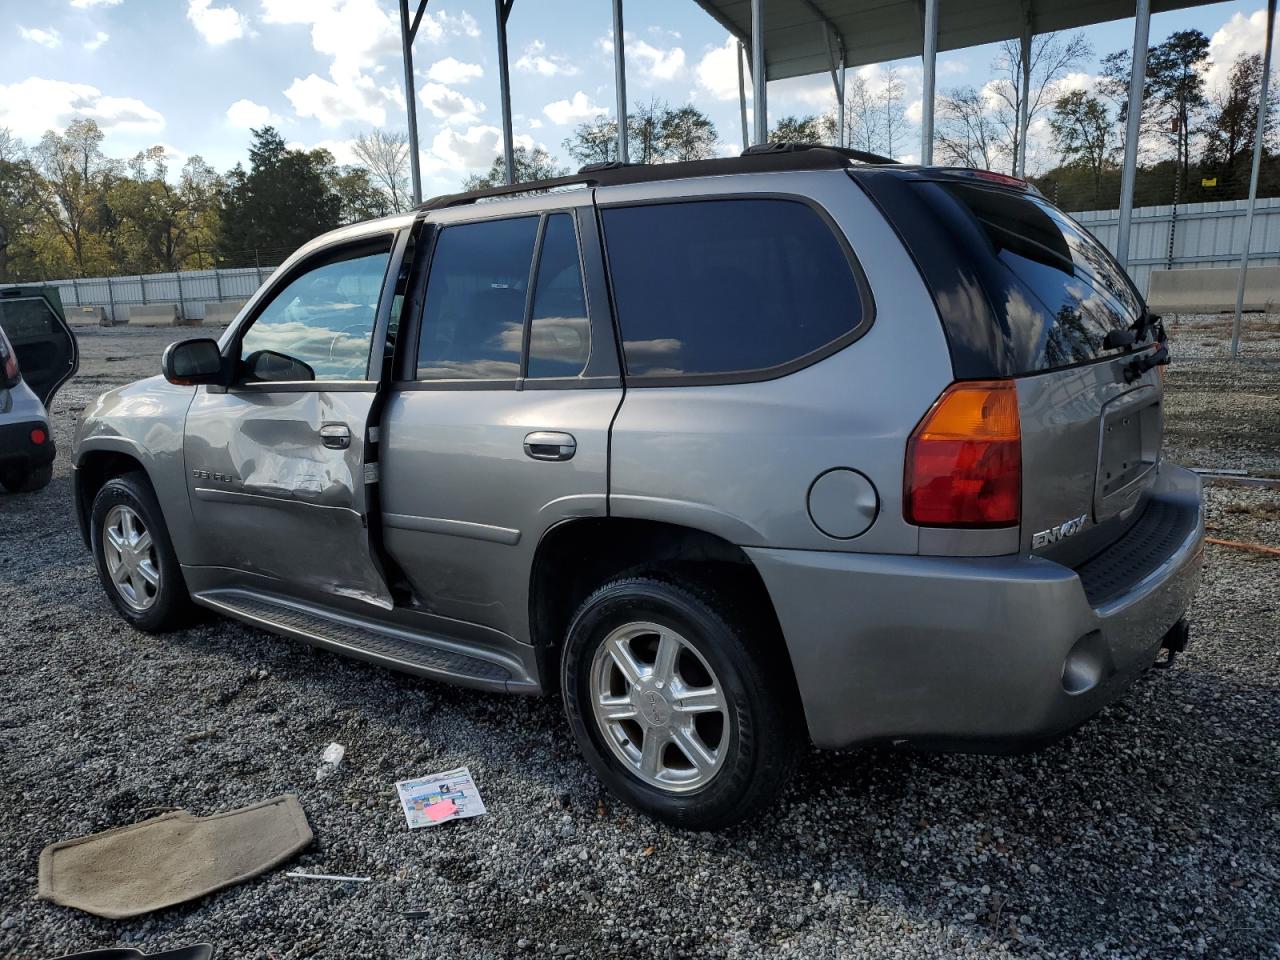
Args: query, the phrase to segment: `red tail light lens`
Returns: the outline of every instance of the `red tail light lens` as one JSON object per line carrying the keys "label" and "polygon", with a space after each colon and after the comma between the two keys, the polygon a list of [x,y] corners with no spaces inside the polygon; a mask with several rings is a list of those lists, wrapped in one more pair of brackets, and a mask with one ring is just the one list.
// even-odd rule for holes
{"label": "red tail light lens", "polygon": [[912,433],[908,444],[905,476],[904,517],[909,523],[921,526],[984,528],[1014,526],[1020,522],[1021,478],[1021,434],[1015,385],[1010,381],[976,381],[951,384]]}

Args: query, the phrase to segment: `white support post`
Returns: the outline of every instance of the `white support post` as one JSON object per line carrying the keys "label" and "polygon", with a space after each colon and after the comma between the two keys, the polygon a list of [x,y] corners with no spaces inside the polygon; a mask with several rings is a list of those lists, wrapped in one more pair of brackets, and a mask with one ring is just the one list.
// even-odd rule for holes
{"label": "white support post", "polygon": [[1150,0],[1136,0],[1134,41],[1130,82],[1126,134],[1122,172],[1118,235],[1116,247],[1116,259],[1128,271],[1131,223],[1143,94],[1145,86],[1146,62],[1149,38]]}
{"label": "white support post", "polygon": [[1021,178],[1026,177],[1026,152],[1029,133],[1029,99],[1031,79],[1032,31],[1031,17],[1029,7],[1026,11],[1023,30],[1020,40],[1021,67],[1019,109],[1017,122],[1018,140],[1015,175]]}
{"label": "white support post", "polygon": [[766,144],[768,139],[767,89],[763,16],[764,0],[751,0],[751,29],[752,61],[751,68],[753,87],[753,110],[754,144]]}
{"label": "white support post", "polygon": [[617,102],[617,155],[620,162],[626,165],[629,161],[628,148],[628,116],[627,112],[623,14],[622,0],[613,0],[615,83]]}
{"label": "white support post", "polygon": [[750,134],[747,116],[744,69],[745,48],[740,40],[737,46],[738,83],[742,140],[743,151],[750,145]]}
{"label": "white support post", "polygon": [[500,95],[503,135],[503,141],[506,184],[511,185],[515,183],[515,167],[511,107],[507,36],[507,22],[514,0],[495,0],[499,63]]}
{"label": "white support post", "polygon": [[838,73],[837,117],[838,127],[837,145],[842,148],[848,147],[846,127],[846,73],[845,56],[842,49]]}
{"label": "white support post", "polygon": [[1243,246],[1237,283],[1236,301],[1232,332],[1231,357],[1233,361],[1238,359],[1248,263],[1251,245],[1251,237],[1257,194],[1267,115],[1267,106],[1277,0],[1268,0],[1267,21],[1260,95],[1258,106],[1248,202],[1244,231]]}
{"label": "white support post", "polygon": [[924,0],[923,74],[921,164],[931,165],[933,160],[936,71],[938,0]]}

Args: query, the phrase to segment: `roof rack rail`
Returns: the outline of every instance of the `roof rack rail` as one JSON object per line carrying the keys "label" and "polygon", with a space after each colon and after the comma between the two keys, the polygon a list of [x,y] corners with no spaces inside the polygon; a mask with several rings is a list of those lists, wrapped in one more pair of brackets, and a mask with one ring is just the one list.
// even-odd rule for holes
{"label": "roof rack rail", "polygon": [[876,165],[899,164],[897,160],[870,152],[818,143],[794,142],[775,142],[750,146],[741,152],[741,156],[755,156],[816,150],[822,150],[834,152],[853,160],[863,163]]}
{"label": "roof rack rail", "polygon": [[496,198],[545,193],[565,187],[600,187],[702,177],[766,172],[835,170],[848,168],[850,161],[868,164],[896,164],[894,160],[865,152],[816,144],[791,144],[787,143],[750,147],[738,157],[725,157],[658,164],[623,164],[615,160],[584,165],[577,174],[556,178],[512,184],[441,196],[420,204],[416,210],[436,210]]}

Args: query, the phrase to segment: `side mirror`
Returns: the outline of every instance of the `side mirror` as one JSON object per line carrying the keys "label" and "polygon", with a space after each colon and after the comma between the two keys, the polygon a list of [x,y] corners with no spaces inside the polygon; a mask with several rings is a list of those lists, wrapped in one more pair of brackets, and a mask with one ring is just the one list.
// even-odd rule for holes
{"label": "side mirror", "polygon": [[172,343],[165,350],[162,357],[162,370],[166,380],[176,385],[224,384],[224,363],[216,341],[209,338],[199,338]]}
{"label": "side mirror", "polygon": [[271,350],[260,350],[249,355],[242,363],[242,371],[248,382],[303,382],[315,380],[314,368],[304,362],[293,357]]}

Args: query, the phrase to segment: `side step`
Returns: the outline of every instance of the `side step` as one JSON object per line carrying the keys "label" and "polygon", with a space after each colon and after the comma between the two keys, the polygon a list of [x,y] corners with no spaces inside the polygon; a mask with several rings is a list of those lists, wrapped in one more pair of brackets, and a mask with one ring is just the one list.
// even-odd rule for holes
{"label": "side step", "polygon": [[406,631],[391,626],[252,591],[236,589],[215,589],[194,594],[194,601],[262,629],[289,636],[323,648],[402,671],[464,686],[503,692],[537,692],[537,684],[521,670],[519,664],[487,651],[470,650],[466,653],[453,641]]}

